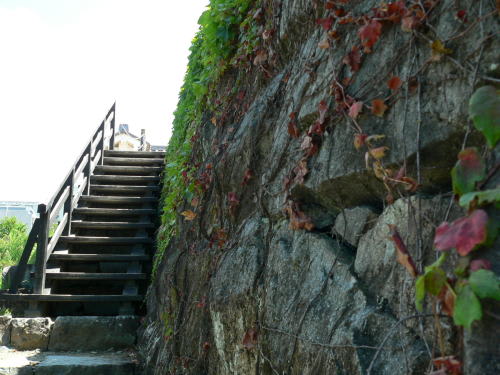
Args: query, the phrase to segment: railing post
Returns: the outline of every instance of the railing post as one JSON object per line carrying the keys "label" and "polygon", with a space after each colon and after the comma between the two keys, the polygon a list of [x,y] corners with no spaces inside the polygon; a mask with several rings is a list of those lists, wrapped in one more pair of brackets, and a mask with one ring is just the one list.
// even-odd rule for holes
{"label": "railing post", "polygon": [[146,138],[145,129],[141,129],[140,147],[139,151],[147,151],[145,150],[146,144]]}
{"label": "railing post", "polygon": [[75,167],[73,166],[71,174],[68,179],[67,186],[69,186],[69,195],[64,205],[64,213],[68,213],[68,221],[64,230],[65,235],[70,235],[71,233],[71,222],[73,207],[73,197],[75,173]]}
{"label": "railing post", "polygon": [[97,162],[98,165],[102,165],[103,164],[104,148],[105,129],[105,120],[103,120],[100,126],[100,128],[102,132],[102,136],[99,142],[99,145],[97,150],[101,150],[101,154],[99,159]]}
{"label": "railing post", "polygon": [[40,216],[40,232],[38,238],[36,257],[35,268],[35,275],[34,294],[44,294],[44,290],[46,271],[46,257],[48,241],[49,227],[49,213],[45,204],[40,204],[38,207],[38,212]]}
{"label": "railing post", "polygon": [[110,124],[111,132],[110,141],[109,150],[113,150],[114,149],[115,133],[115,127],[116,109],[116,101],[113,105],[112,109],[113,117]]}
{"label": "railing post", "polygon": [[84,178],[86,177],[87,178],[86,182],[86,186],[82,194],[86,195],[90,195],[90,179],[92,163],[92,157],[91,153],[92,149],[92,140],[91,140],[88,145],[85,152],[88,155],[84,156],[87,157],[87,163],[84,169]]}

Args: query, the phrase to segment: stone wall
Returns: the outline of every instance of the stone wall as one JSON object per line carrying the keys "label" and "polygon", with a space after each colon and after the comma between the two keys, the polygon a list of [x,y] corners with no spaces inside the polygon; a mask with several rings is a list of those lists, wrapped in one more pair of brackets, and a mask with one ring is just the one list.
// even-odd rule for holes
{"label": "stone wall", "polygon": [[[371,54],[363,54],[362,65],[346,90],[349,97],[365,102],[365,108],[355,122],[338,112],[331,85],[353,76],[343,59],[359,41],[357,24],[341,27],[341,38],[326,49],[318,48],[326,33],[314,22],[323,15],[323,2],[306,0],[263,1],[273,12],[274,38],[267,51],[277,56],[277,63],[254,67],[238,89],[244,90],[247,109],[241,116],[234,115],[221,126],[214,126],[210,120],[214,114],[206,113],[192,155],[211,179],[196,208],[187,202],[178,211],[193,209],[198,214],[194,221],[181,221],[178,235],[170,242],[148,294],[148,311],[139,342],[147,374],[423,374],[429,371],[432,357],[454,355],[465,361],[466,374],[499,373],[497,347],[474,345],[474,338],[462,345],[462,336],[448,317],[434,317],[430,304],[422,314],[416,311],[414,301],[414,279],[396,260],[394,244],[390,241],[388,224],[396,225],[420,271],[438,257],[431,246],[435,227],[444,220],[452,220],[464,213],[453,203],[449,174],[461,147],[485,144],[480,135],[471,130],[467,110],[468,99],[476,87],[498,79],[499,43],[492,33],[499,28],[492,1],[437,1],[423,27],[406,34],[399,25],[386,25]],[[409,193],[400,185],[393,187],[392,198],[371,167],[365,167],[365,154],[352,146],[357,124],[367,135],[385,134],[381,145],[390,148],[382,163],[395,172],[405,165],[406,175],[419,182],[418,191]],[[322,115],[317,112],[321,101],[327,108],[324,131],[316,138],[318,153],[307,156],[306,130]],[[388,111],[381,117],[372,115],[366,104],[378,97],[390,97]],[[367,14],[379,1],[350,1],[344,7],[354,15]],[[231,71],[219,82],[220,99],[241,72]],[[436,57],[429,43],[438,39],[446,42],[452,53]],[[394,74],[405,82],[399,93],[392,95],[385,82]],[[291,138],[287,128],[293,111],[302,136]],[[498,328],[498,322],[489,318],[487,323],[477,323],[472,329],[487,336],[484,324]],[[468,23],[464,25],[455,16],[460,9],[467,9]],[[484,360],[479,364],[470,357],[473,349]],[[252,176],[247,182],[244,177],[248,170]]]}

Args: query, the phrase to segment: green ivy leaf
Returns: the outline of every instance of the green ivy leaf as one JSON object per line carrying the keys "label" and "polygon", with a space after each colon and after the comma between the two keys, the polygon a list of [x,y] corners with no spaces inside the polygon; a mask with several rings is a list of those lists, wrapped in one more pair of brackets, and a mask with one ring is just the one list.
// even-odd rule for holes
{"label": "green ivy leaf", "polygon": [[493,189],[481,191],[473,191],[465,194],[460,197],[459,204],[465,208],[469,208],[470,204],[477,199],[477,205],[480,206],[490,203],[495,203],[497,208],[500,208],[500,188],[495,188],[497,189]]}
{"label": "green ivy leaf", "polygon": [[416,307],[418,311],[422,311],[423,307],[423,302],[425,298],[425,293],[428,292],[434,295],[438,295],[445,284],[446,280],[446,275],[444,271],[440,268],[446,259],[448,254],[443,253],[434,263],[426,267],[423,275],[419,276],[416,280],[416,290],[415,301]]}
{"label": "green ivy leaf", "polygon": [[481,269],[470,274],[469,281],[470,285],[475,294],[481,298],[491,298],[496,300],[500,300],[500,286],[499,281],[494,272],[489,270]]}
{"label": "green ivy leaf", "polygon": [[420,275],[416,280],[415,288],[416,288],[415,300],[416,308],[420,313],[423,309],[423,302],[425,298],[425,275]]}
{"label": "green ivy leaf", "polygon": [[446,281],[446,275],[444,271],[440,268],[433,268],[433,269],[425,273],[424,278],[425,276],[425,290],[431,294],[437,296],[442,289]]}
{"label": "green ivy leaf", "polygon": [[476,148],[466,148],[458,154],[458,160],[451,172],[453,191],[460,196],[464,194],[475,190],[475,184],[485,178],[486,174],[486,170],[484,162],[478,152]]}
{"label": "green ivy leaf", "polygon": [[475,91],[475,92],[470,99],[469,104],[469,114],[473,121],[476,128],[483,133],[490,148],[493,148],[500,139],[500,96],[494,86],[484,86]]}
{"label": "green ivy leaf", "polygon": [[466,329],[470,329],[472,323],[476,320],[480,320],[482,316],[482,309],[480,301],[474,293],[470,285],[466,284],[457,289],[457,296],[453,313],[453,318],[456,325],[464,326]]}

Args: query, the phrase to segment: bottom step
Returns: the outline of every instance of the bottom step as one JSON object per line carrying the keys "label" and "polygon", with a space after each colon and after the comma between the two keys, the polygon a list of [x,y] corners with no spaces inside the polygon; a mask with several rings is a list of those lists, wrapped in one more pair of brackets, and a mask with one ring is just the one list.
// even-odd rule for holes
{"label": "bottom step", "polygon": [[98,353],[94,352],[84,353],[57,353],[34,351],[18,351],[4,347],[0,347],[0,374],[39,375],[53,375],[57,374],[72,375],[134,375],[136,367],[134,357],[129,353],[118,352],[116,353]]}
{"label": "bottom step", "polygon": [[86,295],[64,294],[0,294],[0,301],[17,302],[29,301],[52,302],[129,302],[142,301],[144,297],[141,295]]}

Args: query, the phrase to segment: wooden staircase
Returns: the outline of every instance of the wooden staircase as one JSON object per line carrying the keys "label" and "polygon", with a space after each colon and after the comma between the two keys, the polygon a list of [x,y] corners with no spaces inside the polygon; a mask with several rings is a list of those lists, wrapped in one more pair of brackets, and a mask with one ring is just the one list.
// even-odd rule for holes
{"label": "wooden staircase", "polygon": [[[9,293],[0,295],[0,300],[27,303],[26,316],[95,315],[140,314],[149,277],[154,253],[154,234],[157,227],[157,206],[160,189],[160,176],[164,163],[164,153],[112,150],[114,139],[114,105],[50,203],[39,207],[40,217],[34,225]],[[18,294],[19,284],[25,271],[27,260],[35,242],[37,243],[36,266],[33,292],[29,294]],[[49,227],[58,225],[50,238],[48,234]],[[108,133],[106,131],[106,122],[112,114]]]}

